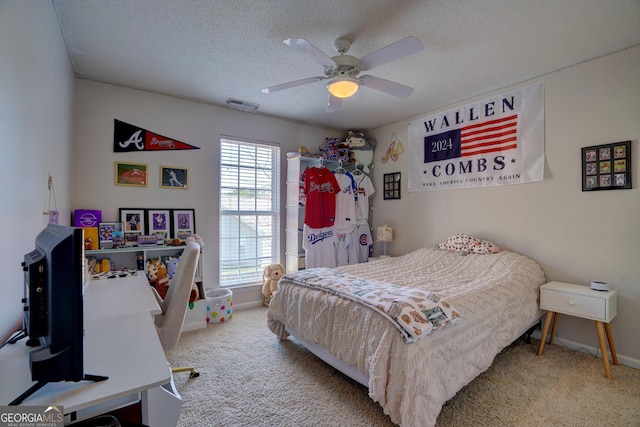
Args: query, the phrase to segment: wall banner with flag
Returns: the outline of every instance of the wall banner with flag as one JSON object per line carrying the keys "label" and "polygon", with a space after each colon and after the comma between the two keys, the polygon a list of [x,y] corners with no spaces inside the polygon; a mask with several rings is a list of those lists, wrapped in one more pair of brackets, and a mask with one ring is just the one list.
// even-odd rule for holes
{"label": "wall banner with flag", "polygon": [[419,119],[408,124],[410,161],[408,191],[426,191],[459,188],[496,186],[542,181],[544,169],[544,86],[542,82]]}
{"label": "wall banner with flag", "polygon": [[159,135],[133,125],[114,119],[114,139],[113,148],[114,152],[148,151],[185,150],[199,149],[199,148],[176,140]]}

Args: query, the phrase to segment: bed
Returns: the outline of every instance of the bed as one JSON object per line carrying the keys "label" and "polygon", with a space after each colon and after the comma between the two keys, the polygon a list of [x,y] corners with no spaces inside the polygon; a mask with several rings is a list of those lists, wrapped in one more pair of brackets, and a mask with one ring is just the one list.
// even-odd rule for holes
{"label": "bed", "polygon": [[[542,315],[539,306],[539,288],[544,282],[544,275],[539,265],[531,258],[509,251],[481,255],[473,254],[462,256],[457,252],[423,247],[406,255],[330,269],[310,269],[288,274],[282,277],[267,310],[267,322],[270,330],[282,341],[291,335],[326,362],[368,387],[369,397],[379,403],[394,423],[403,426],[433,426],[443,405],[463,387],[490,366],[495,356],[529,329]],[[399,288],[407,287],[431,295],[453,309],[457,323],[446,319],[439,326],[416,337],[407,337],[385,312],[355,299],[351,293],[319,286],[315,282],[333,276],[359,284],[381,283]]]}

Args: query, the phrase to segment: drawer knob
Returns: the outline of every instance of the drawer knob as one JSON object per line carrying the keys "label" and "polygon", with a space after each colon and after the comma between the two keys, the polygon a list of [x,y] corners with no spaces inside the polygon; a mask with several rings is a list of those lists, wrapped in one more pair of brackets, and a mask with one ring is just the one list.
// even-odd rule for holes
{"label": "drawer knob", "polygon": [[572,300],[570,300],[569,303],[570,306],[575,306],[575,302]]}

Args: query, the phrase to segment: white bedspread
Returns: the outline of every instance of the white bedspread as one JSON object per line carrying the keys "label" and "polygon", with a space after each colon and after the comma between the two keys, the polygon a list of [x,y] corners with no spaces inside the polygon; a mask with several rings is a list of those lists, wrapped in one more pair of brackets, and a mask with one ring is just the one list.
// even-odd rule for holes
{"label": "white bedspread", "polygon": [[390,322],[372,309],[323,291],[297,285],[283,277],[267,311],[269,328],[282,340],[288,336],[286,329],[294,330],[301,338],[321,345],[338,358],[369,375],[369,396],[381,405],[393,422],[402,426],[433,426],[443,404],[455,395],[457,391],[490,366],[496,354],[522,334],[543,313],[538,309],[539,288],[544,282],[544,275],[539,265],[531,259],[513,252],[503,251],[497,254],[460,256],[453,252],[424,248],[403,256],[362,264],[338,267],[342,271],[356,276],[434,292],[454,305],[460,311],[462,318],[456,326],[444,329],[407,345]]}

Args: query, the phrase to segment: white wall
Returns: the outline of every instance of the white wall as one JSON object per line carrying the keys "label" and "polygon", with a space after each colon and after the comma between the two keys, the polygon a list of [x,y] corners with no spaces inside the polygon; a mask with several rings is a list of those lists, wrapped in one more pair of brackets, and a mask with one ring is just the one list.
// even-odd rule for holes
{"label": "white wall", "polygon": [[[378,129],[370,133],[378,143],[375,159],[374,184],[381,190],[383,173],[402,171],[402,200],[383,200],[380,190],[374,198],[373,227],[387,223],[394,228],[394,243],[387,245],[387,251],[396,255],[444,241],[449,234],[464,232],[493,241],[499,246],[528,255],[540,262],[548,280],[566,281],[588,285],[593,280],[602,280],[618,291],[618,315],[611,324],[618,354],[640,361],[640,342],[637,329],[640,324],[640,187],[640,145],[640,46],[544,76],[545,92],[545,177],[542,182],[500,187],[407,193],[408,163],[408,123],[429,113]],[[581,192],[581,147],[623,141],[632,140],[632,190]],[[598,347],[594,322],[563,316],[558,328],[558,335],[567,339]],[[394,133],[407,150],[397,161],[380,162]],[[483,96],[456,105],[487,98]]]}
{"label": "white wall", "polygon": [[35,235],[46,226],[47,219],[42,212],[48,208],[47,182],[49,173],[53,176],[57,207],[61,214],[61,223],[69,224],[70,188],[70,155],[73,76],[66,50],[51,1],[36,0],[4,1],[0,5],[0,148],[3,158],[0,174],[1,187],[0,192],[0,269],[3,275],[0,284],[0,337],[1,341],[19,325],[22,314],[23,273],[20,267],[24,254],[34,249]]}
{"label": "white wall", "polygon": [[[284,219],[286,152],[297,151],[301,144],[310,147],[325,146],[325,137],[340,136],[334,132],[273,118],[116,86],[77,78],[76,83],[75,111],[73,192],[72,209],[101,209],[105,221],[117,221],[119,208],[195,208],[197,233],[204,239],[203,264],[206,288],[218,287],[219,187],[219,141],[221,135],[276,143],[280,145],[282,158],[282,199],[281,208],[282,216],[281,241],[284,242]],[[156,133],[201,148],[197,150],[121,153],[113,153],[113,136],[114,118]],[[115,161],[127,161],[147,164],[149,173],[148,186],[143,188],[114,186]],[[159,187],[159,165],[189,168],[189,190],[164,189]],[[255,286],[250,289],[235,289],[234,305],[261,300],[260,286]],[[281,262],[284,263],[284,243],[281,247]]]}

